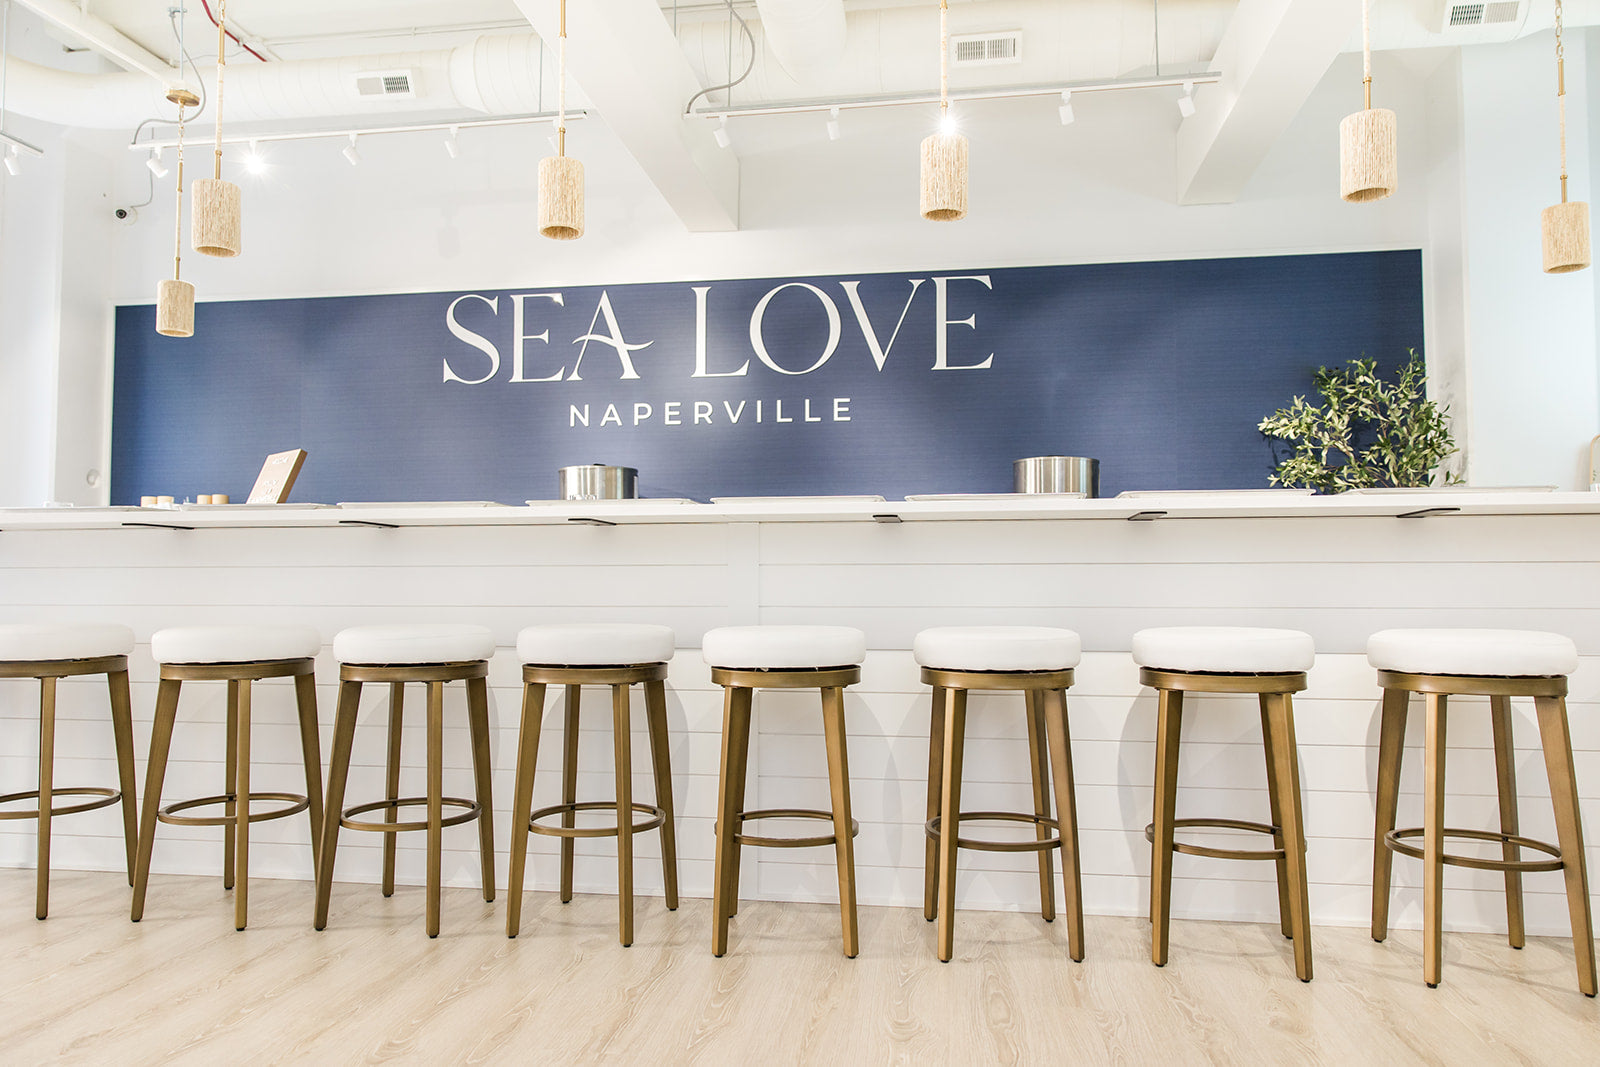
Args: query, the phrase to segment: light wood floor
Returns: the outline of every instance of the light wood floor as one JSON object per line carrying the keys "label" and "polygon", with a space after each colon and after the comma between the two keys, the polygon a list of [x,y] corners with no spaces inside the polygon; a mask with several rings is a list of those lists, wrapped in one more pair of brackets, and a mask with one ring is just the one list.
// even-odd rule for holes
{"label": "light wood floor", "polygon": [[421,889],[403,886],[387,901],[374,886],[337,885],[328,930],[312,931],[310,884],[256,879],[251,884],[251,927],[238,933],[220,880],[153,876],[145,921],[127,922],[129,889],[117,875],[61,872],[53,877],[51,918],[32,918],[33,871],[0,870],[0,1061],[18,1063],[418,1062],[815,1063],[1594,1063],[1600,1055],[1600,1004],[1577,993],[1570,942],[1532,938],[1520,953],[1492,935],[1449,935],[1444,985],[1429,991],[1420,980],[1420,934],[1399,930],[1382,946],[1357,929],[1317,928],[1315,982],[1294,979],[1289,945],[1273,927],[1175,922],[1170,964],[1161,970],[1148,963],[1148,925],[1139,919],[1088,917],[1086,962],[1066,958],[1063,927],[1026,914],[961,913],[953,963],[936,962],[933,927],[913,910],[862,908],[860,958],[839,955],[837,912],[832,906],[748,902],[735,921],[729,955],[718,961],[709,954],[709,901],[695,899],[670,914],[658,898],[640,900],[634,947],[617,945],[615,897],[583,896],[564,906],[550,893],[529,894],[518,940],[504,938],[504,902],[488,905],[471,889],[446,889],[441,938],[425,938]]}

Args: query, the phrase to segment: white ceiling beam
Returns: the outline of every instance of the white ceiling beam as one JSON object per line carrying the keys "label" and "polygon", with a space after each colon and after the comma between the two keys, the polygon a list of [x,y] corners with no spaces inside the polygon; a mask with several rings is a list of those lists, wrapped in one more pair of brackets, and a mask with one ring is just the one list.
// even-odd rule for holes
{"label": "white ceiling beam", "polygon": [[169,87],[179,84],[180,80],[177,70],[102,19],[87,13],[69,0],[14,0],[19,6],[33,12],[48,23],[66,32],[125,70],[146,75]]}
{"label": "white ceiling beam", "polygon": [[[618,137],[689,231],[728,231],[738,229],[739,164],[734,153],[716,146],[710,121],[684,118],[684,106],[701,88],[657,0],[607,0],[603,3],[569,4],[567,58],[569,73],[591,108]],[[518,8],[554,51],[559,31],[559,0],[516,0]]]}
{"label": "white ceiling beam", "polygon": [[[1240,0],[1211,66],[1222,73],[1222,82],[1197,92],[1197,113],[1180,126],[1176,148],[1178,199],[1180,204],[1212,204],[1233,202],[1356,31],[1360,21],[1360,5],[1354,0]],[[1359,93],[1352,91],[1352,111],[1360,105]]]}

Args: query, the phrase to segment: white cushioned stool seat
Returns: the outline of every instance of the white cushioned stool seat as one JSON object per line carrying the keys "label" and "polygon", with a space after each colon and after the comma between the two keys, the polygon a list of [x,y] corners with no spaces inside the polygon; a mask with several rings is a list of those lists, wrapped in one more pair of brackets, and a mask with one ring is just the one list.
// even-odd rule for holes
{"label": "white cushioned stool seat", "polygon": [[1535,631],[1443,628],[1439,629],[1392,629],[1372,634],[1367,643],[1367,658],[1374,668],[1404,673],[1479,676],[1556,676],[1572,674],[1579,662],[1575,642],[1560,634]]}
{"label": "white cushioned stool seat", "polygon": [[1297,673],[1309,670],[1315,662],[1314,643],[1309,634],[1293,630],[1219,626],[1151,628],[1137,632],[1132,639],[1132,656],[1140,666],[1159,670],[1205,673]]}
{"label": "white cushioned stool seat", "polygon": [[850,627],[791,625],[720,627],[705,633],[702,646],[704,660],[711,666],[730,668],[809,669],[860,664],[865,657],[866,639],[862,631]]}
{"label": "white cushioned stool seat", "polygon": [[0,661],[20,662],[86,659],[129,654],[134,646],[134,634],[128,627],[116,624],[24,624],[0,625]]}
{"label": "white cushioned stool seat", "polygon": [[518,657],[525,664],[591,666],[605,666],[662,663],[670,661],[675,649],[675,632],[667,626],[640,624],[600,624],[539,625],[526,627],[517,636]]}
{"label": "white cushioned stool seat", "polygon": [[322,644],[320,633],[309,627],[286,625],[224,625],[167,628],[156,632],[151,639],[152,658],[158,663],[170,664],[207,663],[232,663],[309,658],[317,654]]}
{"label": "white cushioned stool seat", "polygon": [[335,657],[342,663],[381,665],[396,664],[402,665],[465,662],[488,659],[494,651],[492,632],[484,627],[467,624],[422,623],[418,624],[386,624],[351,627],[341,631],[335,637],[333,645]]}
{"label": "white cushioned stool seat", "polygon": [[956,671],[1057,671],[1075,668],[1081,660],[1081,639],[1075,631],[1057,628],[1014,626],[932,627],[919,632],[914,639],[913,654],[919,666]]}

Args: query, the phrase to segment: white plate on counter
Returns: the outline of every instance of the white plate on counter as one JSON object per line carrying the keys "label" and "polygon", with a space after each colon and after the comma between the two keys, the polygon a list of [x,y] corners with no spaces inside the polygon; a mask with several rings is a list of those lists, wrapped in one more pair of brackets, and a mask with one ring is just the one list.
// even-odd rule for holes
{"label": "white plate on counter", "polygon": [[1371,496],[1396,495],[1441,494],[1547,493],[1556,491],[1557,487],[1552,485],[1507,486],[1462,486],[1394,487],[1382,487],[1360,488],[1345,490],[1337,495],[1366,495]]}
{"label": "white plate on counter", "polygon": [[886,501],[882,495],[802,495],[800,496],[763,496],[713,497],[709,499],[714,504],[785,504],[810,502],[833,503],[881,503]]}
{"label": "white plate on counter", "polygon": [[908,495],[903,499],[908,502],[988,502],[1030,500],[1074,500],[1087,498],[1085,492],[1039,493],[1016,493],[980,493],[920,494]]}
{"label": "white plate on counter", "polygon": [[624,498],[618,499],[573,500],[563,499],[527,500],[525,504],[532,507],[551,506],[562,506],[579,507],[633,505],[682,505],[698,503],[692,499],[682,498]]}
{"label": "white plate on counter", "polygon": [[340,502],[337,506],[342,509],[376,509],[421,508],[488,508],[506,506],[494,501],[415,501],[363,502]]}
{"label": "white plate on counter", "polygon": [[1262,489],[1191,490],[1158,490],[1124,491],[1118,494],[1118,499],[1166,498],[1178,497],[1182,498],[1211,499],[1277,497],[1308,497],[1315,494],[1311,488],[1266,488]]}

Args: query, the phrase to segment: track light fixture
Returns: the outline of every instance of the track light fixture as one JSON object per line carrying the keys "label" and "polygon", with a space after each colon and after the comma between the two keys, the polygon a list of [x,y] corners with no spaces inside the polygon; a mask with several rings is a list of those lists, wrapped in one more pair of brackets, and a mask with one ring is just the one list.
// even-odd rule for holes
{"label": "track light fixture", "polygon": [[4,158],[4,165],[7,172],[12,176],[17,176],[20,172],[19,154],[15,145],[8,145]]}
{"label": "track light fixture", "polygon": [[451,127],[448,134],[443,143],[446,154],[452,159],[458,158],[459,152],[458,127]]}
{"label": "track light fixture", "polygon": [[249,153],[244,160],[244,166],[248,174],[259,176],[265,173],[267,168],[266,160],[261,154],[258,141],[252,139],[249,143]]}
{"label": "track light fixture", "polygon": [[1058,110],[1060,121],[1063,126],[1070,125],[1076,120],[1071,99],[1072,94],[1070,90],[1063,90],[1061,94],[1062,103]]}
{"label": "track light fixture", "polygon": [[1185,82],[1183,86],[1183,95],[1178,98],[1177,106],[1182,119],[1187,119],[1193,116],[1197,110],[1193,96],[1194,82]]}
{"label": "track light fixture", "polygon": [[728,116],[724,113],[720,118],[719,126],[713,131],[714,139],[719,148],[728,149],[731,144],[731,138],[727,128]]}
{"label": "track light fixture", "polygon": [[829,110],[829,118],[826,124],[826,130],[829,141],[835,141],[839,140],[841,135],[840,118],[840,108],[834,107]]}
{"label": "track light fixture", "polygon": [[359,165],[361,158],[357,148],[357,144],[359,135],[353,133],[349,135],[349,144],[342,150],[342,154],[347,161],[353,166]]}
{"label": "track light fixture", "polygon": [[161,149],[155,147],[145,163],[156,179],[165,179],[169,173],[169,168],[163,163]]}

